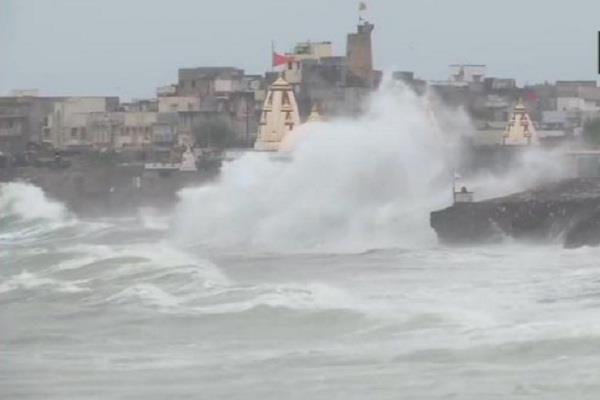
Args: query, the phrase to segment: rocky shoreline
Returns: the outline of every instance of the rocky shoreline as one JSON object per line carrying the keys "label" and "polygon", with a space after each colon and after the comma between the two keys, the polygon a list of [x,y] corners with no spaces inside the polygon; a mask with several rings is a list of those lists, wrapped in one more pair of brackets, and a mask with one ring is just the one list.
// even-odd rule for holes
{"label": "rocky shoreline", "polygon": [[519,240],[542,242],[558,242],[569,248],[600,245],[600,179],[570,179],[508,196],[474,203],[458,203],[446,209],[432,212],[430,219],[431,226],[436,232],[441,243],[454,245],[467,245],[499,242],[508,237]]}

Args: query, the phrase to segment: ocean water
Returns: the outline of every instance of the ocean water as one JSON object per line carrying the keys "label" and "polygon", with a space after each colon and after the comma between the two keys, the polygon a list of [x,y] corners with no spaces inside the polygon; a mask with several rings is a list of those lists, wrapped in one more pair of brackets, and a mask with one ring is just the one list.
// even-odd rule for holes
{"label": "ocean water", "polygon": [[71,215],[59,204],[47,200],[39,189],[21,183],[3,186],[0,244],[0,397],[4,399],[508,399],[596,399],[600,394],[600,274],[597,249],[564,250],[557,246],[527,246],[514,243],[464,249],[439,247],[435,242],[417,246],[398,246],[351,253],[315,251],[307,252],[226,251],[174,243],[168,218],[147,212],[125,219],[84,220]]}
{"label": "ocean water", "polygon": [[[494,246],[463,248],[440,247],[428,223],[429,211],[447,206],[451,200],[451,166],[460,155],[452,144],[469,129],[468,119],[458,110],[443,109],[434,99],[383,85],[364,118],[305,125],[294,138],[295,148],[288,160],[274,160],[262,154],[251,154],[225,165],[217,183],[182,191],[175,211],[141,210],[127,218],[87,219],[73,215],[64,205],[47,198],[39,188],[20,183],[0,184],[0,399],[86,399],[168,400],[182,399],[600,399],[600,249],[563,250],[558,243],[536,246],[510,241]],[[518,190],[548,174],[559,177],[561,168],[544,153],[532,150],[520,165],[500,176],[476,176],[468,183],[479,198]]]}

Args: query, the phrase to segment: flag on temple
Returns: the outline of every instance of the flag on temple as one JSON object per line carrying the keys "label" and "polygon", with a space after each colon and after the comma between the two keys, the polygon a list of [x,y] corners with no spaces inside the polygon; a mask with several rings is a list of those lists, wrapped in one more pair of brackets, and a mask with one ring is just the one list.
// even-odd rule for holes
{"label": "flag on temple", "polygon": [[537,93],[534,91],[528,91],[527,94],[527,100],[530,102],[537,102],[539,101],[539,97]]}
{"label": "flag on temple", "polygon": [[359,4],[359,11],[366,11],[367,9],[367,4],[363,1],[362,0]]}
{"label": "flag on temple", "polygon": [[272,65],[273,67],[277,67],[285,64],[292,60],[291,59],[291,58],[284,55],[278,54],[280,53],[273,52],[272,57]]}

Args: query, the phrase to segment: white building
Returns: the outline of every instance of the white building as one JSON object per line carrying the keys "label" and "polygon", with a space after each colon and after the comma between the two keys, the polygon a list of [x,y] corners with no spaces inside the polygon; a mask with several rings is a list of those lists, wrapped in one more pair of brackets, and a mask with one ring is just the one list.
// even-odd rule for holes
{"label": "white building", "polygon": [[572,90],[562,90],[557,99],[557,110],[562,111],[595,112],[600,112],[600,88],[596,87],[579,87]]}
{"label": "white building", "polygon": [[55,103],[53,112],[48,115],[48,123],[46,129],[49,135],[50,142],[58,149],[63,149],[88,147],[94,144],[94,138],[88,134],[88,119],[91,113],[104,113],[114,111],[118,108],[119,102],[119,98],[107,97],[71,97]]}
{"label": "white building", "polygon": [[123,117],[123,124],[120,128],[119,136],[115,144],[117,148],[127,148],[142,149],[153,144],[153,128],[157,121],[157,113],[153,112],[131,112],[129,113],[122,113]]}

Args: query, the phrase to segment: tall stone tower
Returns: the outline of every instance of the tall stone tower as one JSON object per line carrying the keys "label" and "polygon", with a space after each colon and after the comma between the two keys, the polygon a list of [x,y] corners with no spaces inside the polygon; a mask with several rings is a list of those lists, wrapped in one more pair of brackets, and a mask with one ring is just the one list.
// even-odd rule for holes
{"label": "tall stone tower", "polygon": [[261,151],[278,151],[282,139],[291,131],[300,124],[300,120],[297,102],[292,85],[287,82],[283,79],[279,77],[270,87],[266,98],[264,104],[259,125],[259,129],[255,145],[255,149]]}
{"label": "tall stone tower", "polygon": [[372,33],[374,29],[374,25],[365,20],[361,19],[356,32],[348,34],[347,39],[347,59],[348,69],[347,86],[369,87],[373,85],[374,78],[373,67],[372,40]]}

